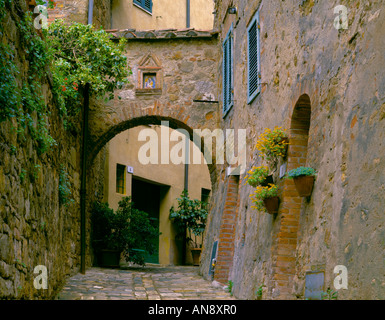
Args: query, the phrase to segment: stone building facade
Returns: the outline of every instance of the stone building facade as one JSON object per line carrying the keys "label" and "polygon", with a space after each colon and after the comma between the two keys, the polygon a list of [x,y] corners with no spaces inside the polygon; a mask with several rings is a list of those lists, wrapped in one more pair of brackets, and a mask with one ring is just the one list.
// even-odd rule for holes
{"label": "stone building facade", "polygon": [[[279,185],[281,203],[277,215],[255,211],[249,198],[254,188],[244,183],[244,175],[219,180],[214,192],[210,222],[206,230],[205,244],[201,265],[201,273],[209,279],[213,244],[218,239],[217,262],[213,279],[223,282],[232,281],[235,296],[242,299],[255,299],[257,290],[262,287],[263,299],[304,299],[306,290],[312,288],[312,277],[318,275],[322,281],[318,289],[326,292],[328,288],[338,292],[339,299],[383,299],[385,295],[384,266],[384,165],[384,120],[385,92],[384,57],[385,41],[383,36],[385,12],[384,2],[378,1],[269,1],[217,0],[216,4],[215,28],[220,31],[220,47],[232,27],[233,53],[233,105],[226,115],[222,112],[220,124],[223,128],[247,128],[248,169],[263,162],[253,148],[259,135],[267,128],[282,127],[287,130],[290,142],[287,159],[277,165],[273,180]],[[259,13],[260,92],[250,103],[247,98],[248,68],[248,27]],[[286,162],[286,171],[304,165],[317,169],[317,175],[311,198],[300,198],[291,180],[278,177],[280,165]],[[348,289],[341,289],[334,287],[335,266],[346,266]],[[223,58],[219,60],[218,87],[223,88]],[[223,106],[222,92],[219,92],[220,110]],[[343,5],[347,10],[341,7],[334,12],[336,5]],[[347,29],[343,26],[347,12]],[[231,13],[228,8],[236,8],[236,13]],[[234,222],[235,228],[228,227]]]}
{"label": "stone building facade", "polygon": [[[42,94],[49,111],[47,130],[56,141],[56,146],[44,154],[39,154],[36,147],[36,141],[28,134],[25,139],[20,139],[16,133],[17,121],[9,120],[0,123],[0,299],[48,299],[53,298],[64,282],[66,276],[79,272],[80,262],[80,187],[81,172],[82,112],[72,130],[65,129],[62,118],[53,98],[51,87],[50,72],[48,71],[41,84]],[[22,32],[19,28],[23,13],[29,10],[24,0],[12,1],[10,7],[6,6],[7,14],[3,24],[5,26],[3,38],[15,51],[15,64],[20,72],[16,76],[17,83],[25,84],[28,80],[27,75],[30,67],[25,46],[20,40]],[[95,187],[87,199],[90,203],[103,197],[103,178],[100,174],[103,170],[105,152],[101,151],[94,161],[94,168],[88,171],[89,183]],[[74,201],[67,206],[59,202],[59,182],[62,169],[68,178],[70,198]],[[34,285],[34,280],[41,271],[34,272],[37,266],[44,266],[47,271],[47,289],[37,289]],[[90,246],[86,247],[86,265],[91,267],[91,255]],[[90,224],[89,218],[86,227],[89,244]]]}
{"label": "stone building facade", "polygon": [[[217,0],[215,6],[214,31],[180,30],[150,30],[140,32],[128,29],[111,31],[117,39],[122,36],[129,38],[127,54],[133,67],[132,81],[108,106],[92,100],[90,114],[89,184],[102,185],[98,180],[105,144],[120,132],[139,125],[160,124],[161,120],[168,120],[172,128],[184,128],[190,132],[195,128],[247,129],[248,168],[263,163],[252,147],[265,128],[284,127],[289,135],[288,157],[275,167],[274,180],[279,186],[281,203],[277,214],[272,215],[254,210],[249,196],[253,189],[244,183],[244,175],[228,175],[227,165],[214,162],[209,166],[212,184],[211,209],[205,233],[200,270],[204,277],[225,283],[232,280],[234,296],[243,299],[255,299],[257,290],[261,287],[263,299],[304,299],[315,274],[322,277],[321,290],[334,289],[334,267],[344,265],[347,270],[348,288],[338,290],[338,299],[383,299],[385,290],[384,271],[384,166],[385,86],[384,67],[384,4],[380,1],[287,0],[275,1]],[[62,152],[42,160],[42,170],[35,188],[20,183],[19,174],[34,154],[27,146],[21,146],[19,155],[12,155],[8,141],[13,138],[8,124],[1,124],[1,165],[0,169],[1,213],[0,257],[1,289],[4,297],[49,297],[59,285],[63,275],[76,271],[79,264],[79,142],[76,137],[68,137],[57,125],[55,135],[61,143]],[[280,165],[286,163],[286,171],[305,164],[318,170],[311,198],[300,198],[291,181],[279,177]],[[259,92],[252,100],[248,100],[248,31],[254,21],[258,21],[259,45]],[[51,200],[57,197],[58,172],[55,163],[64,163],[73,179],[75,204],[73,211],[61,208]],[[155,56],[163,68],[162,90],[144,91],[140,85],[145,65],[141,64],[148,54]],[[59,1],[51,16],[84,23],[88,21],[88,1]],[[36,264],[47,264],[52,286],[45,296],[32,288],[32,267]],[[223,73],[223,49],[230,38],[233,43],[231,50],[233,84],[225,104],[229,108],[223,113],[223,83],[230,75]],[[111,8],[108,1],[94,1],[93,22],[107,29],[111,26]],[[334,11],[337,5],[344,5],[347,15],[347,29],[343,25],[343,14],[335,21],[341,10]],[[216,266],[212,273],[212,249],[217,242]],[[90,202],[99,193],[94,189],[87,192]],[[16,39],[18,32],[11,28],[9,39]],[[40,227],[45,221],[49,226],[46,233]],[[87,251],[87,266],[91,261],[91,253]],[[7,23],[12,26],[12,16]]]}

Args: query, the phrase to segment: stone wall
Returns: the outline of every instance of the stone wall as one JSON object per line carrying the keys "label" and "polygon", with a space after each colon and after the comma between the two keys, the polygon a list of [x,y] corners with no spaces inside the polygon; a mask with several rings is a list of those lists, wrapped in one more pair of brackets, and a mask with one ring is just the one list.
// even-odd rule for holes
{"label": "stone wall", "polygon": [[[76,22],[84,24],[88,24],[88,18],[89,0],[56,0],[54,9],[48,9],[48,17],[49,23],[56,19],[62,19],[68,22]],[[111,0],[94,0],[93,12],[92,19],[92,23],[97,29],[101,27],[104,29],[110,29],[111,25]]]}
{"label": "stone wall", "polygon": [[[179,127],[189,130],[192,135],[192,129],[202,129],[207,128],[211,130],[218,127],[218,111],[216,78],[218,53],[216,33],[205,32],[203,37],[199,32],[192,35],[187,35],[188,31],[174,32],[174,36],[170,38],[164,37],[169,31],[150,32],[153,39],[148,39],[148,32],[121,31],[112,33],[117,37],[129,37],[126,52],[128,65],[132,71],[128,83],[122,89],[116,91],[115,98],[106,104],[91,100],[90,119],[90,132],[94,149],[92,156],[111,139],[117,134],[134,126],[151,123],[159,125],[161,120],[168,120],[171,127],[175,129]],[[156,88],[143,88],[143,76],[147,73],[156,73]]]}
{"label": "stone wall", "polygon": [[[79,271],[80,259],[80,210],[81,132],[82,114],[80,113],[75,126],[70,132],[64,128],[62,119],[53,101],[48,77],[42,84],[44,98],[50,112],[49,121],[49,132],[58,144],[49,151],[39,156],[36,150],[36,142],[27,135],[25,140],[19,139],[14,129],[16,121],[7,121],[0,123],[0,299],[43,299],[52,298],[63,283],[66,276]],[[20,71],[18,81],[24,83],[28,67],[25,48],[19,43],[20,33],[15,24],[21,16],[8,14],[5,20],[5,38],[9,44],[16,46],[15,62]],[[62,166],[67,173],[74,202],[67,206],[59,204],[59,177]],[[46,266],[48,273],[48,289],[34,289],[34,268],[39,265]],[[98,176],[101,171],[89,173],[89,184],[94,188],[88,198],[88,202],[103,194],[102,185],[98,184],[99,178],[103,181],[103,177]],[[25,1],[12,1],[12,12],[22,12],[27,10]],[[91,266],[90,255],[90,247],[87,243],[87,266]],[[87,234],[89,238],[90,223],[88,219]],[[95,159],[97,169],[101,158]]]}
{"label": "stone wall", "polygon": [[[339,299],[383,299],[385,290],[383,275],[385,246],[384,241],[384,175],[384,115],[385,97],[384,56],[385,42],[382,33],[385,15],[384,4],[379,1],[286,1],[282,2],[237,0],[231,2],[237,9],[237,15],[226,14],[230,1],[216,1],[216,28],[221,31],[220,40],[224,39],[231,24],[234,28],[234,106],[220,124],[226,128],[246,128],[248,132],[249,168],[262,162],[252,149],[264,128],[282,127],[287,130],[290,140],[287,162],[288,170],[303,164],[313,167],[318,172],[312,195],[309,199],[300,198],[290,182],[279,178],[276,171],[275,180],[280,188],[281,205],[276,216],[254,210],[249,196],[253,188],[240,182],[237,218],[232,266],[228,279],[234,281],[234,296],[246,299],[256,299],[255,291],[264,283],[263,299],[304,299],[306,275],[310,272],[324,273],[324,292],[329,288],[335,291],[333,270],[336,265],[345,265],[348,271],[348,290],[338,290]],[[261,55],[261,92],[251,103],[247,104],[247,26],[259,7],[260,15]],[[213,242],[219,237],[227,178],[223,176],[215,188],[214,205],[206,232],[201,272],[207,278]],[[307,147],[303,149],[293,129],[298,105],[310,109],[310,124]],[[337,15],[332,10],[340,3],[348,8],[348,28],[338,30],[332,25]],[[220,59],[219,66],[218,88],[222,81]]]}

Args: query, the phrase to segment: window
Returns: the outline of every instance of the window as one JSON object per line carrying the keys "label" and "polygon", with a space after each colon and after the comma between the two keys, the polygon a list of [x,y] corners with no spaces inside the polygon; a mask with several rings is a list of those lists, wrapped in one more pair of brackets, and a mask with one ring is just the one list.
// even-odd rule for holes
{"label": "window", "polygon": [[223,43],[223,111],[224,117],[233,105],[233,27],[231,26],[229,31]]}
{"label": "window", "polygon": [[207,206],[209,202],[210,196],[210,190],[208,189],[202,188],[201,191],[201,201],[204,203],[206,203],[206,205],[205,209],[208,209]]}
{"label": "window", "polygon": [[116,170],[116,192],[121,194],[125,194],[125,174],[126,168],[124,165],[118,164],[117,163]]}
{"label": "window", "polygon": [[152,13],[152,0],[133,0],[133,3],[137,5],[141,8],[150,13]]}
{"label": "window", "polygon": [[247,86],[248,103],[251,103],[253,99],[257,96],[260,91],[261,80],[260,65],[260,31],[259,16],[259,12],[257,12],[247,28],[247,37],[248,51],[247,49],[248,57],[248,88]]}

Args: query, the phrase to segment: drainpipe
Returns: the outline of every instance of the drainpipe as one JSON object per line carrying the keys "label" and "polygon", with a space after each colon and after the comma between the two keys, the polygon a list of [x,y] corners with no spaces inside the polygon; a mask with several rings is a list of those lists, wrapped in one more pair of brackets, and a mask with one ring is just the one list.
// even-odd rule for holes
{"label": "drainpipe", "polygon": [[87,158],[86,158],[88,146],[87,147],[88,133],[88,123],[89,101],[89,92],[90,84],[86,83],[84,91],[84,106],[83,115],[82,136],[82,140],[81,177],[80,200],[80,211],[81,217],[80,222],[81,254],[81,261],[80,272],[85,275],[85,267],[86,245],[86,178],[87,168],[86,166]]}
{"label": "drainpipe", "polygon": [[[185,138],[185,155],[184,174],[184,190],[188,191],[188,184],[189,164],[189,153],[190,141],[189,136],[186,135]],[[186,264],[186,231],[188,230],[185,230],[183,239],[182,252],[182,260],[183,264]]]}
{"label": "drainpipe", "polygon": [[184,188],[187,192],[188,190],[188,182],[189,164],[189,148],[190,146],[189,141],[190,143],[189,137],[186,136],[185,139],[185,158],[184,175]]}
{"label": "drainpipe", "polygon": [[186,0],[186,28],[190,28],[190,0]]}
{"label": "drainpipe", "polygon": [[92,24],[93,22],[93,14],[94,0],[89,0],[88,13],[88,24]]}

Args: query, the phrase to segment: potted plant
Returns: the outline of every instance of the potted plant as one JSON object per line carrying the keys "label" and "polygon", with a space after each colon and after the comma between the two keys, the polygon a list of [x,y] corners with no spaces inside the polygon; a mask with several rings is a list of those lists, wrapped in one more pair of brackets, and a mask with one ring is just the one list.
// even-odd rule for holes
{"label": "potted plant", "polygon": [[311,195],[314,183],[316,173],[314,169],[310,167],[304,167],[302,166],[295,169],[290,170],[287,175],[288,175],[288,178],[292,178],[295,184],[296,188],[298,192],[301,197],[307,197]]}
{"label": "potted plant", "polygon": [[284,130],[280,127],[275,127],[274,130],[267,128],[265,130],[259,137],[255,147],[260,153],[261,158],[269,162],[274,165],[278,162],[278,157],[285,157],[287,152],[287,148],[289,143],[288,138]]}
{"label": "potted plant", "polygon": [[270,184],[267,186],[257,186],[255,191],[250,196],[255,204],[252,208],[256,209],[260,211],[266,211],[271,214],[277,213],[279,205],[278,188],[275,184]]}
{"label": "potted plant", "polygon": [[273,180],[272,175],[269,174],[269,168],[266,166],[262,166],[256,167],[254,165],[252,169],[248,171],[248,175],[245,176],[246,182],[247,183],[253,187],[255,187],[259,185],[266,186],[270,183],[273,183]]}
{"label": "potted plant", "polygon": [[196,199],[190,199],[187,190],[183,190],[180,198],[178,198],[178,207],[175,211],[173,207],[170,210],[170,218],[177,227],[178,232],[177,237],[185,238],[186,244],[191,244],[191,251],[194,265],[199,265],[199,260],[201,252],[201,244],[198,243],[197,238],[203,234],[205,227],[208,213],[206,209],[206,203]]}
{"label": "potted plant", "polygon": [[96,253],[99,258],[99,262],[102,266],[109,267],[119,267],[119,262],[122,254],[127,262],[133,262],[140,265],[144,265],[144,254],[147,252],[151,254],[155,251],[153,239],[159,235],[158,231],[152,226],[147,213],[134,208],[130,197],[125,197],[119,202],[119,206],[116,212],[109,208],[107,203],[95,203],[92,214],[93,236],[93,242]]}
{"label": "potted plant", "polygon": [[106,267],[118,267],[122,250],[113,231],[114,221],[116,217],[112,209],[105,203],[95,202],[92,211],[92,229],[93,247],[97,262],[98,265]]}

